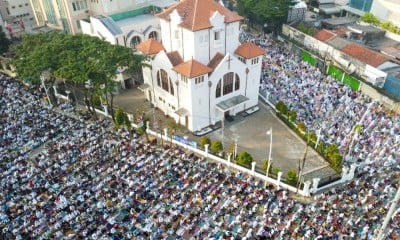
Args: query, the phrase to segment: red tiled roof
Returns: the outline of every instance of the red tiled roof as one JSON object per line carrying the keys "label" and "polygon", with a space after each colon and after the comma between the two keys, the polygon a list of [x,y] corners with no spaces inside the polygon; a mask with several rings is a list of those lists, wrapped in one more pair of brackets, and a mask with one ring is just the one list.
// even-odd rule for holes
{"label": "red tiled roof", "polygon": [[162,44],[156,40],[152,38],[149,39],[137,45],[136,48],[138,50],[145,54],[152,55],[164,50],[164,48]]}
{"label": "red tiled roof", "polygon": [[352,43],[347,45],[343,48],[340,50],[343,52],[367,64],[374,67],[377,67],[385,62],[389,60],[390,59],[381,54],[368,49],[357,44]]}
{"label": "red tiled roof", "polygon": [[336,34],[332,32],[325,29],[323,29],[321,30],[316,33],[315,33],[313,37],[323,42],[325,42],[329,40],[330,40],[336,36]]}
{"label": "red tiled roof", "polygon": [[192,31],[196,31],[204,29],[212,28],[210,21],[210,17],[217,11],[225,17],[225,23],[229,23],[239,21],[244,18],[231,11],[213,0],[183,0],[178,3],[165,10],[156,16],[165,20],[170,21],[170,14],[176,9],[182,20],[180,24],[181,27],[188,29]]}
{"label": "red tiled roof", "polygon": [[178,51],[175,51],[167,53],[167,57],[168,57],[173,66],[176,66],[184,62],[183,61],[183,60]]}
{"label": "red tiled roof", "polygon": [[215,69],[222,60],[224,57],[224,55],[223,54],[218,52],[214,56],[207,65],[209,67],[213,69]]}
{"label": "red tiled roof", "polygon": [[249,42],[244,42],[246,43],[241,44],[235,51],[234,53],[244,58],[248,59],[252,58],[265,54],[265,50],[259,47],[253,43]]}
{"label": "red tiled roof", "polygon": [[201,75],[206,74],[212,71],[212,69],[205,65],[193,59],[186,62],[180,64],[174,67],[174,70],[179,73],[189,78],[191,78],[196,77]]}

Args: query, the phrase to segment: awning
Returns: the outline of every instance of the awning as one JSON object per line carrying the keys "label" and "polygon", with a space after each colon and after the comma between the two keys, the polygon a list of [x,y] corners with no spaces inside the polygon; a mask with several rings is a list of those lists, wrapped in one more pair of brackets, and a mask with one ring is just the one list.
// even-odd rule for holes
{"label": "awning", "polygon": [[143,84],[139,86],[138,85],[138,89],[141,89],[139,90],[144,91],[150,88],[150,85],[145,83]]}
{"label": "awning", "polygon": [[229,110],[240,104],[245,102],[249,100],[250,99],[242,95],[238,95],[236,96],[235,96],[226,100],[219,102],[216,106],[220,111],[224,112]]}
{"label": "awning", "polygon": [[176,114],[181,117],[187,116],[189,115],[189,111],[187,109],[183,108],[179,108],[176,112],[175,110],[175,114]]}

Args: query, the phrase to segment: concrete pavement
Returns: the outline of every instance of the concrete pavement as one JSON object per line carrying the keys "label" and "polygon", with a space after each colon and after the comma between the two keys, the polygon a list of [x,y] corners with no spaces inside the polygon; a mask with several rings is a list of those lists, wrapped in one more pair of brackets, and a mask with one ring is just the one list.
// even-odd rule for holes
{"label": "concrete pavement", "polygon": [[[299,137],[279,119],[276,116],[273,110],[260,100],[259,105],[260,110],[247,117],[235,116],[235,120],[232,122],[225,121],[224,129],[220,128],[206,135],[213,141],[218,140],[222,141],[226,149],[237,141],[238,147],[238,152],[246,151],[250,153],[256,162],[258,167],[262,166],[264,160],[268,159],[270,138],[266,133],[272,127],[272,153],[273,167],[281,170],[285,175],[289,169],[293,169],[298,170],[299,162],[303,158],[305,150],[305,142]],[[160,128],[167,127],[166,118],[162,112],[153,108],[148,100],[146,100],[142,91],[137,88],[125,90],[115,96],[114,105],[122,108],[129,113],[134,113],[138,111],[144,111],[150,118],[151,122],[157,121]],[[323,159],[311,148],[309,147],[304,169],[305,179],[310,179],[313,177],[318,177],[322,178],[335,175],[337,173],[330,168],[328,163]],[[186,132],[179,133],[187,135],[190,140],[198,141],[200,138]]]}

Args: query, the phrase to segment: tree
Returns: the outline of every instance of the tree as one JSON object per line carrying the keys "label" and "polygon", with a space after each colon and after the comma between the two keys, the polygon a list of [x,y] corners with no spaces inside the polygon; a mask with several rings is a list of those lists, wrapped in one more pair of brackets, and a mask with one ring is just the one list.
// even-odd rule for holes
{"label": "tree", "polygon": [[325,150],[325,155],[328,160],[333,168],[337,170],[339,170],[341,169],[342,161],[342,156],[341,156],[337,145],[335,144],[330,144]]}
{"label": "tree", "polygon": [[247,167],[250,168],[252,161],[253,163],[253,159],[252,157],[248,152],[244,151],[244,152],[239,153],[237,159],[237,163],[239,164]]}
{"label": "tree", "polygon": [[375,26],[379,26],[381,23],[379,19],[371,13],[365,13],[364,15],[360,17],[360,20],[365,22],[368,23],[369,23]]}
{"label": "tree", "polygon": [[[144,55],[133,54],[131,49],[116,45],[111,44],[96,37],[85,35],[70,35],[57,32],[52,32],[33,35],[24,35],[20,44],[13,45],[13,49],[16,55],[16,57],[13,63],[19,78],[32,78],[34,83],[40,83],[40,74],[44,71],[49,70],[51,78],[50,83],[54,84],[56,79],[61,79],[67,82],[71,82],[80,87],[83,93],[87,107],[92,114],[95,115],[93,104],[95,96],[99,96],[105,99],[105,103],[111,111],[111,115],[115,121],[113,106],[113,100],[115,91],[117,86],[117,82],[113,80],[117,70],[124,70],[129,73],[137,72],[141,67],[145,59]],[[86,83],[90,80],[90,84]],[[88,88],[82,87],[86,85]]]}
{"label": "tree", "polygon": [[126,119],[125,117],[126,113],[121,108],[117,108],[115,112],[115,121],[114,121],[116,126],[119,127],[120,127],[125,124],[125,119]]}
{"label": "tree", "polygon": [[289,120],[294,123],[295,122],[296,122],[297,115],[296,111],[292,110],[289,110],[287,114],[288,114]]}
{"label": "tree", "polygon": [[211,146],[211,152],[214,154],[220,153],[223,149],[223,145],[221,141],[216,141],[212,143]]}
{"label": "tree", "polygon": [[204,136],[200,138],[199,143],[199,147],[204,149],[206,144],[210,145],[209,146],[211,145],[211,140],[206,136]]}
{"label": "tree", "polygon": [[5,32],[3,30],[2,26],[0,26],[0,55],[4,53],[8,52],[9,48],[10,44],[11,46],[11,41],[7,38]]}
{"label": "tree", "polygon": [[296,172],[297,171],[293,169],[289,169],[287,173],[287,182],[289,185],[296,186],[296,185],[298,181],[298,177]]}
{"label": "tree", "polygon": [[[267,171],[268,165],[270,161],[269,160],[265,160],[263,163],[262,169],[264,170],[262,171]],[[273,166],[272,161],[269,169],[269,173],[268,174],[272,173],[273,171]]]}
{"label": "tree", "polygon": [[281,101],[278,101],[276,104],[276,109],[283,115],[287,115],[288,111],[288,109],[286,105]]}
{"label": "tree", "polygon": [[298,2],[295,0],[237,0],[237,9],[239,13],[243,16],[247,17],[252,24],[254,22],[262,26],[266,26],[276,35],[278,34],[281,28],[282,24],[286,22],[288,11]]}

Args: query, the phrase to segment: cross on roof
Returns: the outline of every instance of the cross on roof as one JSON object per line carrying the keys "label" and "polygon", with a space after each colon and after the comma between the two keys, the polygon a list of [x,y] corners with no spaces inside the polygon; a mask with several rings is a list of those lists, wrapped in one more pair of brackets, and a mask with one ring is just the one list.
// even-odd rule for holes
{"label": "cross on roof", "polygon": [[229,54],[228,57],[226,61],[228,62],[228,70],[230,70],[230,62],[233,60]]}

